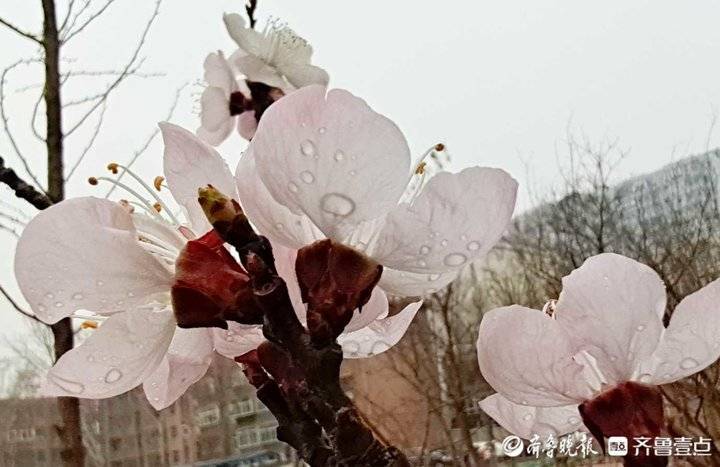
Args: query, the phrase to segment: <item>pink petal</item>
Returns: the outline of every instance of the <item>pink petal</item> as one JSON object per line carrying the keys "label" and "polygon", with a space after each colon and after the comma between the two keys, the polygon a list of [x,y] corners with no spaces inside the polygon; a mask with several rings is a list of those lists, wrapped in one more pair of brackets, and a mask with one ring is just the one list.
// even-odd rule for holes
{"label": "pink petal", "polygon": [[200,127],[196,130],[196,134],[199,139],[212,146],[218,146],[226,140],[233,131],[235,118],[230,118],[219,129],[213,132],[209,131],[202,127]]}
{"label": "pink petal", "polygon": [[422,296],[437,292],[445,287],[457,277],[458,271],[452,271],[440,274],[421,274],[395,270],[390,268],[384,268],[379,284],[387,293],[398,296]]}
{"label": "pink petal", "polygon": [[261,120],[251,146],[260,177],[275,200],[289,208],[295,214],[305,214],[329,237],[340,241],[360,223],[383,215],[395,206],[404,190],[404,182],[409,171],[410,155],[405,138],[394,123],[374,111],[362,100],[343,90],[333,90],[327,93],[323,86],[308,86],[285,96],[268,108]]}
{"label": "pink petal", "polygon": [[173,337],[175,325],[171,310],[155,312],[144,309],[137,309],[111,316],[79,346],[61,357],[49,372],[41,393],[46,396],[69,396],[94,399],[112,397],[123,393],[137,386],[153,373],[163,358]]}
{"label": "pink petal", "polygon": [[221,52],[208,54],[204,62],[204,76],[205,80],[209,86],[219,88],[223,91],[223,95],[226,101],[231,93],[238,90],[238,84],[228,61]]}
{"label": "pink petal", "polygon": [[295,88],[299,88],[315,84],[320,85],[327,86],[329,81],[329,75],[325,70],[319,67],[305,63],[293,63],[289,64],[283,64],[280,69],[287,79]]}
{"label": "pink petal", "polygon": [[191,224],[196,234],[201,235],[210,230],[211,228],[197,200],[198,196],[198,189],[210,184],[229,197],[237,198],[234,180],[231,173],[222,157],[214,149],[203,142],[190,132],[176,125],[161,122],[160,126],[165,146],[164,157],[164,170],[168,185],[175,200],[186,209]]}
{"label": "pink petal", "polygon": [[583,367],[573,360],[574,353],[568,336],[556,320],[550,318],[540,311],[514,305],[493,310],[485,314],[481,322],[477,346],[479,366],[486,381],[499,393],[518,404],[538,406],[558,406],[578,403],[589,397],[592,392],[582,375]]}
{"label": "pink petal", "polygon": [[471,167],[457,174],[441,173],[432,178],[412,205],[402,204],[390,213],[378,237],[378,241],[372,254],[373,258],[384,265],[397,270],[428,274],[455,270],[484,256],[500,238],[505,231],[514,209],[518,183],[502,170],[476,167]]}
{"label": "pink petal", "polygon": [[228,358],[233,359],[257,348],[265,339],[262,333],[262,327],[257,325],[244,325],[233,322],[228,322],[228,329],[226,330],[216,328],[212,329],[214,346],[216,351],[220,354]]}
{"label": "pink petal", "polygon": [[306,216],[293,214],[288,208],[276,202],[260,179],[256,167],[255,160],[251,147],[241,158],[237,168],[236,181],[241,204],[245,213],[259,232],[272,240],[273,245],[283,245],[290,248],[299,249],[325,237]]}
{"label": "pink petal", "polygon": [[525,439],[529,439],[536,435],[540,436],[540,439],[544,440],[551,435],[555,437],[578,431],[588,431],[582,422],[577,404],[554,407],[538,407],[519,405],[505,398],[499,394],[495,394],[486,398],[480,402],[480,407],[501,426],[509,432]]}
{"label": "pink petal", "polygon": [[107,314],[126,310],[147,303],[150,295],[169,290],[172,276],[157,260],[140,246],[131,215],[117,203],[89,197],[66,200],[41,212],[29,223],[17,245],[15,260],[15,274],[22,293],[38,317],[45,322],[53,323],[81,309]]}
{"label": "pink petal", "polygon": [[255,133],[257,129],[257,122],[254,111],[246,111],[241,113],[238,117],[238,127],[237,125],[238,132],[243,138],[249,141],[253,138]]}
{"label": "pink petal", "polygon": [[283,92],[288,93],[295,89],[287,83],[275,68],[267,64],[262,60],[253,55],[235,56],[233,65],[246,77],[248,81],[264,83],[269,86],[281,89]]}
{"label": "pink petal", "polygon": [[223,18],[225,25],[230,36],[244,52],[255,55],[260,55],[267,40],[263,35],[251,28],[247,27],[244,18],[238,14],[233,13],[231,14],[225,14]]}
{"label": "pink petal", "polygon": [[205,374],[212,360],[213,344],[211,329],[202,328],[186,329],[176,328],[167,353],[154,372],[145,379],[143,385],[144,391],[149,402],[157,410],[161,410],[171,405],[193,384],[201,379]]}
{"label": "pink petal", "polygon": [[202,93],[200,102],[201,104],[201,126],[207,131],[212,133],[227,127],[228,120],[232,121],[234,120],[230,113],[228,98],[222,89],[217,87],[207,87]]}
{"label": "pink petal", "polygon": [[418,301],[407,306],[397,314],[383,319],[378,319],[367,326],[354,332],[343,334],[338,337],[338,342],[342,347],[345,358],[364,358],[383,353],[399,342],[407,330],[416,314],[422,305],[422,301]]}
{"label": "pink petal", "polygon": [[626,381],[633,375],[639,363],[646,360],[656,348],[663,328],[662,319],[666,303],[665,288],[660,278],[652,269],[633,260],[616,254],[606,253],[589,258],[582,266],[563,279],[563,290],[557,303],[555,315],[559,323],[566,329],[576,351],[585,350],[596,359],[598,366],[610,384]]}
{"label": "pink petal", "polygon": [[367,303],[363,306],[361,310],[356,309],[350,321],[345,328],[344,333],[349,333],[363,328],[376,321],[379,317],[388,313],[388,300],[386,295],[379,287],[375,287],[372,292],[370,298]]}
{"label": "pink petal", "polygon": [[715,280],[694,293],[685,297],[677,306],[655,352],[652,357],[650,367],[646,374],[640,374],[640,381],[661,385],[673,382],[702,370],[716,361],[720,356],[720,280]]}

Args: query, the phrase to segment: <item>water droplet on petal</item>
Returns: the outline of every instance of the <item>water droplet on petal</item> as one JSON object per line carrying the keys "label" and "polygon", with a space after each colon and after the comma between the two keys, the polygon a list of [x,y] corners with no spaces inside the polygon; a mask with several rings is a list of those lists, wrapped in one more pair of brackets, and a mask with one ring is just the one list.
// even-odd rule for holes
{"label": "water droplet on petal", "polygon": [[431,274],[429,275],[428,276],[428,281],[434,281],[439,279],[440,278],[440,274]]}
{"label": "water droplet on petal", "polygon": [[700,364],[695,359],[691,358],[684,358],[680,363],[680,367],[683,369],[691,369],[696,367]]}
{"label": "water droplet on petal", "polygon": [[523,420],[528,421],[530,421],[533,417],[532,413],[528,413],[523,416]]}
{"label": "water droplet on petal", "polygon": [[54,305],[57,308],[61,308],[65,305],[62,302],[58,301],[59,302],[55,302]]}
{"label": "water droplet on petal", "polygon": [[349,175],[354,176],[358,173],[354,170],[351,170],[349,173]]}
{"label": "water droplet on petal", "polygon": [[104,378],[104,381],[109,384],[115,383],[116,382],[121,379],[122,375],[122,373],[119,369],[115,368],[111,368],[106,374]]}
{"label": "water droplet on petal", "polygon": [[281,223],[279,222],[275,224],[275,227],[276,229],[281,231],[284,230],[284,225]]}
{"label": "water droplet on petal", "polygon": [[94,362],[95,360],[95,358],[91,355],[87,357],[87,361],[90,362]]}
{"label": "water droplet on petal", "polygon": [[84,297],[82,293],[74,293],[71,298],[74,300],[82,300]]}
{"label": "water droplet on petal", "polygon": [[452,253],[447,255],[444,259],[444,264],[451,267],[455,267],[463,265],[467,261],[467,257],[463,254],[459,253]]}
{"label": "water droplet on petal", "polygon": [[637,328],[636,328],[638,332],[640,332],[644,330],[645,328],[645,326],[643,325],[638,325]]}
{"label": "water droplet on petal", "polygon": [[480,243],[476,241],[471,241],[471,242],[467,244],[467,249],[470,251],[477,251],[480,247]]}
{"label": "water droplet on petal", "polygon": [[42,312],[46,311],[46,307],[43,305],[41,304],[37,306],[38,310],[38,311]]}
{"label": "water droplet on petal", "polygon": [[325,134],[327,130],[325,127],[321,127],[318,129],[318,133],[323,134]]}
{"label": "water droplet on petal", "polygon": [[423,245],[419,250],[419,254],[422,255],[427,255],[430,251],[430,247],[426,245]]}
{"label": "water droplet on petal", "polygon": [[427,263],[425,261],[421,260],[419,260],[417,264],[418,264],[418,266],[423,268],[427,266]]}
{"label": "water droplet on petal", "polygon": [[297,193],[299,189],[297,185],[295,183],[291,182],[288,185],[288,190],[293,193]]}
{"label": "water droplet on petal", "polygon": [[617,357],[615,356],[610,356],[610,360],[614,362],[615,361],[617,360]]}
{"label": "water droplet on petal", "polygon": [[334,216],[345,217],[351,214],[355,209],[355,203],[348,197],[344,195],[336,193],[330,193],[323,196],[321,200],[321,208],[324,212]]}
{"label": "water droplet on petal", "polygon": [[132,292],[128,292],[127,295],[127,296],[131,298],[134,297],[135,297],[135,293],[131,291]]}
{"label": "water droplet on petal", "polygon": [[643,383],[648,383],[651,381],[652,377],[652,375],[645,373],[639,376],[639,381]]}
{"label": "water droplet on petal", "polygon": [[338,162],[344,160],[345,156],[344,152],[341,150],[337,150],[334,155],[334,160]]}
{"label": "water droplet on petal", "polygon": [[569,424],[574,425],[579,424],[580,420],[578,417],[576,417],[572,416],[574,417],[569,417],[567,421],[568,421]]}
{"label": "water droplet on petal", "polygon": [[104,282],[100,280],[98,280],[97,282],[96,280],[96,285],[100,287],[102,287],[104,284]]}
{"label": "water droplet on petal", "polygon": [[446,247],[448,245],[448,241],[447,239],[443,239],[440,243],[440,244],[442,247]]}
{"label": "water droplet on petal", "polygon": [[304,140],[301,144],[300,148],[303,155],[307,156],[311,156],[315,155],[316,151],[316,150],[315,146],[313,142],[309,140]]}
{"label": "water droplet on petal", "polygon": [[311,184],[315,181],[315,177],[314,176],[311,172],[307,171],[303,171],[300,175],[301,180],[307,184]]}

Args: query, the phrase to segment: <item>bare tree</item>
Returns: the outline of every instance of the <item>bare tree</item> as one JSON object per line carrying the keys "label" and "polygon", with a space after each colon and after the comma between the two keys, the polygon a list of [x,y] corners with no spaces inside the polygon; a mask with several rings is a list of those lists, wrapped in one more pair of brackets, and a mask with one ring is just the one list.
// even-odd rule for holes
{"label": "bare tree", "polygon": [[[134,76],[149,76],[140,72],[143,61],[141,54],[151,28],[158,16],[161,0],[156,0],[152,11],[127,61],[118,70],[64,69],[63,47],[76,40],[102,17],[112,10],[115,0],[70,0],[59,12],[55,0],[41,0],[43,16],[42,32],[37,34],[16,25],[12,20],[0,17],[0,24],[19,36],[37,45],[38,49],[36,56],[21,59],[3,69],[0,75],[0,117],[5,137],[26,176],[20,176],[17,171],[7,166],[5,159],[0,158],[0,181],[33,207],[42,210],[64,199],[66,182],[92,148],[103,123],[103,117],[109,97],[127,79]],[[36,175],[16,135],[17,129],[11,125],[11,116],[6,102],[9,79],[18,67],[43,65],[40,93],[32,111],[30,126],[33,135],[44,145],[47,164],[46,181],[44,185]],[[84,451],[81,438],[79,401],[75,398],[61,397],[58,402],[62,423],[58,430],[64,446],[62,457],[66,465],[81,466],[84,462]],[[50,326],[54,340],[54,358],[57,359],[73,348],[73,327],[68,317]],[[94,92],[72,99],[67,99],[63,92],[68,83],[79,77],[109,77],[110,81]],[[90,135],[82,150],[74,156],[69,169],[65,141],[69,136],[92,124]],[[28,218],[10,214],[4,202],[0,207],[0,228],[16,233]],[[6,289],[1,290],[17,311],[29,316],[8,293]],[[45,129],[41,131],[38,126],[44,106]],[[33,91],[34,86],[26,86],[19,91]]]}

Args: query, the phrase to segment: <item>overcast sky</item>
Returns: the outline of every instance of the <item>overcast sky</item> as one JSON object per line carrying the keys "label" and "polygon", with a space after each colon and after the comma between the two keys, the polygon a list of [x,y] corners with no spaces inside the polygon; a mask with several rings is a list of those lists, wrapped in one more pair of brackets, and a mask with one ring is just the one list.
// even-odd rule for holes
{"label": "overcast sky", "polygon": [[[453,156],[452,170],[476,164],[501,167],[513,174],[524,186],[553,186],[558,146],[562,145],[568,125],[592,140],[615,139],[630,152],[618,175],[633,175],[656,169],[675,158],[706,149],[711,116],[720,103],[720,38],[720,1],[517,1],[331,0],[259,0],[258,18],[279,17],[314,45],[314,62],[328,70],[332,86],[346,88],[395,121],[405,133],[415,154],[434,143],[444,141]],[[242,11],[241,0],[166,0],[143,52],[145,72],[165,73],[162,77],[128,80],[111,99],[96,144],[69,184],[69,196],[100,193],[83,181],[90,175],[100,173],[110,160],[127,161],[152,131],[156,122],[164,118],[178,88],[187,83],[172,121],[192,129],[197,126],[197,100],[204,56],[212,50],[234,51],[222,23],[222,12]],[[116,70],[124,65],[154,5],[151,1],[116,0],[104,17],[67,45],[65,70]],[[43,174],[42,148],[32,137],[27,123],[39,89],[31,87],[41,81],[41,67],[24,67],[8,77],[9,90],[31,86],[25,93],[9,92],[7,102],[21,147],[38,174]],[[38,31],[41,24],[39,1],[2,0],[0,15],[27,30]],[[0,67],[36,53],[32,43],[0,28]],[[17,293],[12,274],[14,238],[0,231],[0,283]],[[142,157],[136,168],[149,180],[161,172],[161,147],[156,141]],[[0,298],[0,334],[12,339],[22,334],[22,323]],[[66,101],[100,90],[108,78],[77,79],[68,87]],[[89,136],[91,127],[68,138],[68,166],[72,165]],[[236,136],[220,148],[233,166],[245,144]],[[4,134],[0,134],[0,152],[11,167],[22,168]],[[0,199],[9,201],[9,191],[0,186]],[[527,207],[529,198],[522,192],[520,204]],[[709,145],[716,146],[719,137],[712,133]]]}

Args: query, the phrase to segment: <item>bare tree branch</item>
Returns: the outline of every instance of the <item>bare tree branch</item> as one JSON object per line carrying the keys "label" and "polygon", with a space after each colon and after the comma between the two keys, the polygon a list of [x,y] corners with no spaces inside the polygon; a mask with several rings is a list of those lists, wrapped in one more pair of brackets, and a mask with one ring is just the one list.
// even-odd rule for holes
{"label": "bare tree branch", "polygon": [[247,0],[245,7],[251,28],[254,29],[256,24],[255,11],[257,7],[257,0]]}
{"label": "bare tree branch", "polygon": [[127,77],[132,75],[135,65],[139,58],[139,55],[145,43],[150,30],[155,20],[158,16],[160,6],[163,0],[156,0],[154,9],[151,16],[147,22],[134,51],[126,65],[116,80],[111,83],[93,105],[64,135],[66,137],[70,135],[80,127],[107,99],[113,90],[117,88]]}
{"label": "bare tree branch", "polygon": [[23,309],[13,298],[5,288],[0,285],[0,292],[13,307],[17,311],[24,316],[37,322],[41,322],[37,317]]}
{"label": "bare tree branch", "polygon": [[65,179],[66,183],[70,179],[76,170],[82,162],[87,154],[93,146],[100,132],[100,130],[104,121],[104,116],[106,109],[106,101],[102,107],[101,112],[99,116],[96,124],[92,134],[89,140],[76,161],[74,165],[73,165]]}
{"label": "bare tree branch", "polygon": [[[116,1],[114,0],[107,0],[103,6],[93,13],[82,23],[76,28],[72,30],[68,30],[61,39],[61,44],[66,44],[71,39],[75,36],[81,32],[88,26],[96,19],[101,16],[110,5]],[[62,28],[59,30],[62,31]]]}
{"label": "bare tree branch", "polygon": [[17,197],[21,198],[40,210],[47,208],[53,204],[49,197],[45,194],[35,189],[34,187],[23,180],[14,172],[14,170],[5,166],[4,159],[0,156],[0,183],[4,183],[12,189]]}
{"label": "bare tree branch", "polygon": [[36,36],[30,33],[24,31],[12,24],[0,17],[0,24],[5,26],[19,35],[28,39],[38,44],[42,45],[42,41]]}

